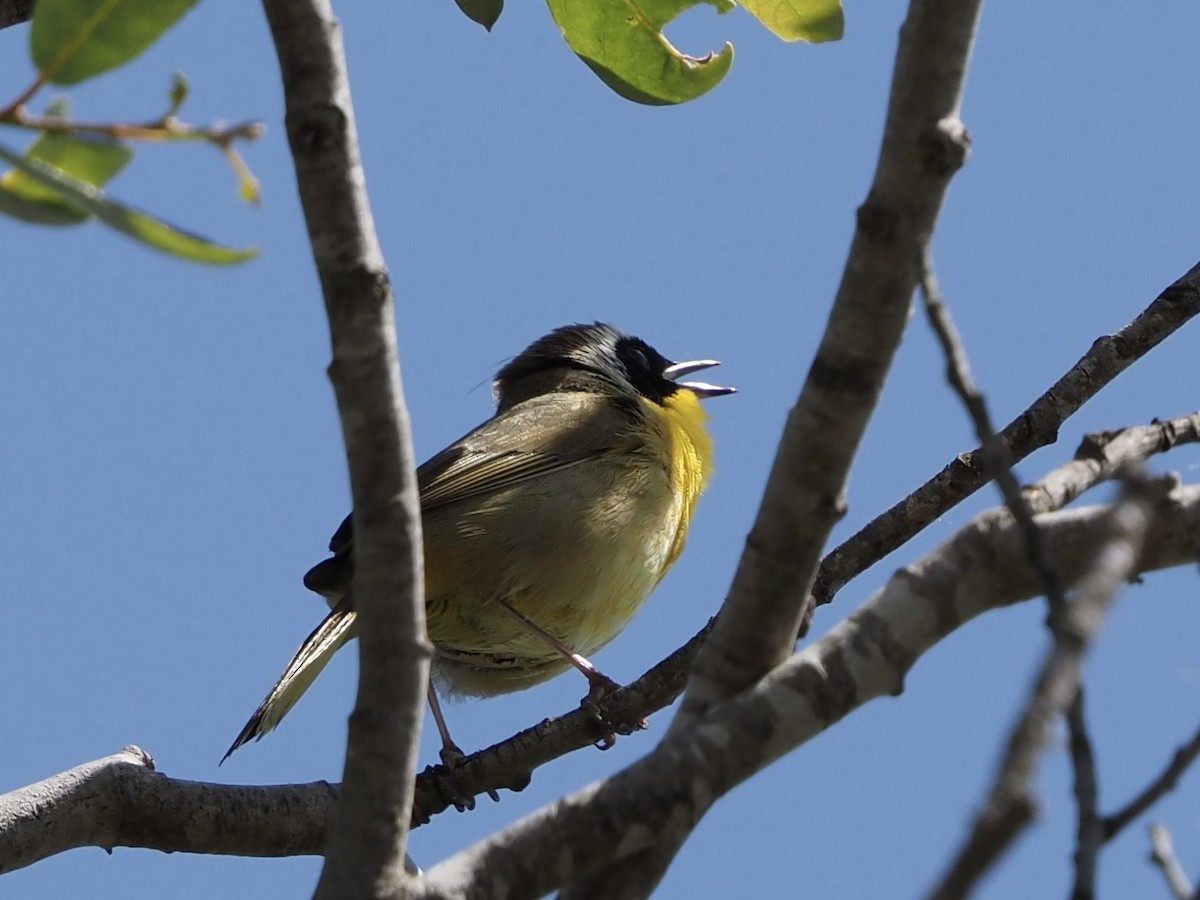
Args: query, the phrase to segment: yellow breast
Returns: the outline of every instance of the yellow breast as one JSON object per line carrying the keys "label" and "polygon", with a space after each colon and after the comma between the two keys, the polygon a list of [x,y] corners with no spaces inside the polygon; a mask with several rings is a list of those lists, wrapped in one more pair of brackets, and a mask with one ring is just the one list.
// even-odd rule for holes
{"label": "yellow breast", "polygon": [[530,481],[455,511],[455,516],[426,521],[427,608],[429,633],[438,653],[434,672],[451,694],[488,695],[520,689],[554,676],[569,665],[551,647],[487,599],[498,595],[576,652],[587,657],[611,641],[627,625],[681,553],[695,505],[711,473],[712,445],[704,427],[705,415],[693,393],[683,389],[661,406],[647,401],[639,431],[643,440],[639,451],[613,454]]}
{"label": "yellow breast", "polygon": [[706,429],[707,415],[695,393],[685,389],[677,392],[665,400],[661,416],[669,445],[667,456],[670,461],[671,480],[679,499],[680,513],[673,542],[660,578],[674,562],[682,551],[686,540],[686,533],[698,499],[711,477],[713,453],[712,441]]}

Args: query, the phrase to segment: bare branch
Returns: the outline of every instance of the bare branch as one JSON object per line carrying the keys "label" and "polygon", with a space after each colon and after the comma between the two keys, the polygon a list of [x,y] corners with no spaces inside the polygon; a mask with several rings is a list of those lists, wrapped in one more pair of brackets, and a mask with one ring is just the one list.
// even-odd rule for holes
{"label": "bare branch", "polygon": [[5,28],[28,21],[32,16],[34,5],[34,0],[0,0],[0,29]]}
{"label": "bare branch", "polygon": [[1084,691],[1081,686],[1067,713],[1070,737],[1069,743],[1074,775],[1074,792],[1077,804],[1077,843],[1074,858],[1075,877],[1072,900],[1091,900],[1095,895],[1095,881],[1099,851],[1107,839],[1098,812],[1098,786],[1093,748],[1086,722],[1084,707]]}
{"label": "bare branch", "polygon": [[156,772],[150,755],[132,745],[117,754],[88,763],[0,797],[0,875],[73,848],[96,845],[107,850],[120,846],[182,852],[251,856],[313,855],[323,851],[334,816],[337,789],[324,781],[306,785],[258,786],[232,786],[170,779]]}
{"label": "bare branch", "polygon": [[[1098,338],[1089,349],[1053,386],[998,433],[1014,463],[1056,440],[1062,423],[1130,366],[1200,312],[1200,262],[1161,293],[1142,313],[1118,332]],[[932,522],[988,482],[979,449],[957,457],[933,478],[860,530],[825,557],[811,592],[817,606],[828,602],[850,580],[913,537]]]}
{"label": "bare branch", "polygon": [[1031,690],[1029,701],[1012,732],[991,791],[967,839],[931,896],[940,900],[967,896],[983,874],[988,871],[1037,812],[1032,783],[1037,763],[1046,744],[1053,721],[1071,706],[1079,690],[1083,656],[1098,632],[1108,608],[1121,585],[1134,574],[1152,515],[1148,488],[1131,482],[1121,500],[1110,509],[1104,533],[1098,536],[1092,561],[1076,588],[1075,597],[1053,629],[1054,641]]}
{"label": "bare branch", "polygon": [[1075,885],[1071,900],[1091,900],[1095,895],[1095,881],[1098,856],[1101,848],[1167,793],[1174,789],[1182,775],[1200,754],[1200,730],[1184,745],[1178,748],[1164,770],[1136,797],[1123,809],[1102,819],[1098,813],[1098,791],[1093,753],[1083,718],[1082,690],[1068,716],[1071,727],[1071,754],[1076,774],[1075,791],[1079,806],[1077,846],[1075,856]]}
{"label": "bare branch", "polygon": [[1110,840],[1145,812],[1160,799],[1175,788],[1183,774],[1200,755],[1200,728],[1186,744],[1176,750],[1171,760],[1158,777],[1154,779],[1146,789],[1121,810],[1103,819],[1103,825],[1105,840]]}
{"label": "bare branch", "polygon": [[948,381],[962,401],[971,419],[981,446],[981,457],[986,476],[996,482],[1006,506],[1025,537],[1031,566],[1039,573],[1050,605],[1052,617],[1065,612],[1066,599],[1057,575],[1048,560],[1033,518],[1033,511],[1022,494],[1006,448],[995,432],[984,396],[971,375],[966,352],[950,314],[943,302],[927,249],[922,255],[921,288],[930,322],[946,356]]}
{"label": "bare branch", "polygon": [[412,800],[412,781],[431,649],[425,636],[420,521],[408,416],[404,405],[397,358],[393,295],[368,204],[340,31],[328,0],[262,0],[279,60],[286,102],[286,125],[304,212],[331,329],[333,361],[328,372],[335,389],[349,464],[354,513],[355,555],[353,598],[359,621],[360,674],[356,705],[350,720],[348,747],[337,819],[317,891],[317,897],[368,897],[394,893],[412,881],[403,868]]}
{"label": "bare branch", "polygon": [[916,254],[931,233],[951,178],[965,160],[970,142],[957,115],[980,5],[979,0],[913,0],[901,34],[878,165],[867,199],[859,210],[853,242],[825,332],[799,399],[788,418],[761,504],[720,617],[690,676],[688,691],[671,731],[689,727],[707,708],[752,684],[791,652],[810,583],[831,529],[844,512],[843,487],[855,453],[876,403],[905,327],[917,278]]}
{"label": "bare branch", "polygon": [[[798,401],[789,413],[758,512],[717,623],[693,666],[684,700],[668,732],[668,739],[688,730],[714,705],[752,685],[791,653],[805,613],[811,584],[830,533],[845,511],[844,488],[853,459],[877,402],[907,323],[917,276],[917,250],[928,242],[951,179],[966,161],[970,140],[959,118],[961,97],[981,4],[980,0],[912,0],[900,37],[879,160],[867,198],[858,211],[853,242],[826,327]],[[628,897],[634,880],[653,889],[674,853],[643,854],[640,864],[654,875],[634,879],[628,870],[617,875]],[[590,890],[605,893],[598,880]]]}
{"label": "bare branch", "polygon": [[1173,843],[1170,831],[1164,826],[1155,822],[1149,829],[1152,846],[1150,860],[1160,868],[1176,900],[1193,900],[1193,890],[1190,881],[1174,855]]}
{"label": "bare branch", "polygon": [[[1024,541],[1005,511],[982,515],[919,563],[900,571],[870,601],[819,641],[790,658],[749,689],[712,709],[694,728],[676,738],[667,738],[654,753],[604,782],[563,799],[435,867],[428,875],[430,891],[483,895],[503,884],[509,898],[538,896],[659,843],[684,837],[716,800],[744,780],[875,697],[900,694],[905,674],[930,647],[981,612],[1041,593],[1040,581],[1027,565]],[[1113,506],[1057,512],[1037,520],[1049,552],[1065,583],[1072,584],[1094,568],[1096,545],[1113,532]],[[1137,564],[1138,570],[1193,561],[1200,527],[1200,487],[1188,487],[1172,493],[1172,506],[1156,517]]]}

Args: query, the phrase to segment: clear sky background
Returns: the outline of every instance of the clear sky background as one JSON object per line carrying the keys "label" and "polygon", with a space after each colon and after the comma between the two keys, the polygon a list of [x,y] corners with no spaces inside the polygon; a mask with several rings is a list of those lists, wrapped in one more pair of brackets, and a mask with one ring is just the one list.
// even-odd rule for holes
{"label": "clear sky background", "polygon": [[[172,777],[257,784],[340,779],[356,654],[344,652],[276,732],[216,768],[222,753],[326,607],[299,582],[348,508],[347,472],[326,368],[328,337],[286,147],[275,55],[257,3],[208,0],[135,64],[72,93],[80,118],[154,118],[177,68],[192,81],[191,121],[263,119],[270,130],[245,156],[264,184],[261,209],[239,205],[232,176],[216,153],[200,147],[149,147],[112,186],[112,194],[221,241],[262,247],[258,261],[233,269],[206,269],[158,255],[96,226],[57,232],[0,221],[6,295],[0,338],[0,532],[6,616],[0,665],[0,790],[9,790],[137,743]],[[544,5],[512,2],[490,36],[445,1],[419,4],[340,3],[372,205],[396,288],[403,371],[419,457],[427,457],[489,415],[491,374],[532,339],[562,323],[602,319],[638,334],[669,356],[721,358],[714,378],[742,391],[709,404],[719,467],[682,559],[637,620],[596,662],[619,681],[634,678],[693,634],[717,610],[753,518],[786,411],[796,398],[841,273],[855,218],[874,169],[903,3],[850,4],[844,42],[816,47],[783,45],[745,14],[695,10],[668,31],[681,49],[698,54],[731,39],[738,56],[724,85],[683,108],[638,107],[611,94],[566,48]],[[1168,0],[1143,11],[1069,0],[987,6],[963,106],[975,149],[950,191],[934,247],[942,285],[998,420],[1008,422],[1102,335],[1122,326],[1200,257],[1198,5]],[[963,838],[1047,641],[1040,602],[980,618],[919,661],[902,697],[874,702],[716,804],[661,886],[661,896],[919,896]],[[1200,707],[1200,611],[1194,570],[1151,576],[1122,596],[1086,671],[1105,812],[1126,802],[1195,728]],[[851,478],[843,538],[975,443],[922,317],[915,317]],[[299,898],[314,888],[320,859],[263,860],[79,849],[0,879],[0,898]],[[1069,458],[1083,433],[1192,412],[1198,405],[1195,323],[1128,372],[1066,425],[1058,442],[1019,466],[1028,482]],[[466,814],[445,814],[413,834],[412,854],[427,866],[534,808],[638,759],[666,729],[668,711],[606,753],[588,749],[536,771],[532,787]],[[1068,890],[1075,813],[1060,732],[1038,775],[1044,813],[981,891],[980,897],[1063,897]],[[447,708],[458,742],[473,750],[577,705],[583,682],[567,676],[519,695]],[[990,488],[844,590],[815,620],[823,634],[901,566],[997,501]],[[1103,854],[1100,875],[1106,897],[1166,897],[1141,822]],[[1190,874],[1200,874],[1200,771],[1152,814],[1170,825]],[[31,78],[27,25],[0,33],[0,99],[14,96]],[[1199,454],[1180,450],[1153,463],[1200,479]],[[436,739],[425,734],[421,760],[436,761]]]}

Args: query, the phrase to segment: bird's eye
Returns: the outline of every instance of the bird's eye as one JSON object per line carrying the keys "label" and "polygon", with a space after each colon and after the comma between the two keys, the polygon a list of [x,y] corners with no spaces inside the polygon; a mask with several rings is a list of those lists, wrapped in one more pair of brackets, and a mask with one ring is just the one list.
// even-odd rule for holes
{"label": "bird's eye", "polygon": [[650,365],[647,355],[643,349],[634,345],[629,351],[629,360],[633,366],[639,369],[649,369]]}

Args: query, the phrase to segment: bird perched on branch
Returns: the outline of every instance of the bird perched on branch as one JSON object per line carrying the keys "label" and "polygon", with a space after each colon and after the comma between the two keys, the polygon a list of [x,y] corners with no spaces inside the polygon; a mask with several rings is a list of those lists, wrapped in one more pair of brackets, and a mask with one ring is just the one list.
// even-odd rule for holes
{"label": "bird perched on branch", "polygon": [[[732,388],[679,379],[718,364],[715,360],[670,361],[644,341],[603,323],[564,326],[537,340],[500,370],[494,382],[497,413],[417,469],[423,527],[427,630],[435,651],[429,699],[448,759],[462,752],[451,742],[434,688],[448,695],[490,696],[531,687],[573,666],[587,677],[590,687],[585,703],[618,687],[586,659],[623,630],[682,551],[691,516],[712,471],[712,446],[700,400],[735,392]],[[331,556],[308,571],[303,583],[326,598],[332,611],[303,644],[225,755],[274,729],[341,646],[356,635],[352,517],[347,517],[330,541]]]}

